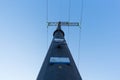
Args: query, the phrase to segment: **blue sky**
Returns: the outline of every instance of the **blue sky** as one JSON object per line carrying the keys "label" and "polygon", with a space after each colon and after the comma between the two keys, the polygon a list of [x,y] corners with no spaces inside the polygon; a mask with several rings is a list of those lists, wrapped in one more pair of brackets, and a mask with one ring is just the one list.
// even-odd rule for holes
{"label": "blue sky", "polygon": [[[52,38],[52,34],[55,29],[55,27],[49,27],[48,30],[48,41],[47,38],[47,32],[46,21],[47,23],[46,14],[46,0],[0,0],[0,80],[35,80],[38,74],[45,56],[47,52],[48,47],[50,44]],[[83,0],[84,4],[83,5],[83,19],[81,27],[82,27],[81,32],[80,49],[80,53],[78,53],[79,40],[80,35],[79,32],[80,28],[76,27],[67,28],[63,27],[63,29],[65,32],[65,37],[67,41],[72,54],[78,68],[83,79],[84,80],[120,80],[120,75],[119,77],[120,71],[120,36],[119,38],[120,32],[120,8],[120,0]],[[80,20],[81,12],[81,0],[71,0],[70,20],[69,17],[68,8],[68,4],[69,0],[48,0],[49,5],[48,6],[48,21],[60,21],[58,20],[65,21],[78,21]]]}

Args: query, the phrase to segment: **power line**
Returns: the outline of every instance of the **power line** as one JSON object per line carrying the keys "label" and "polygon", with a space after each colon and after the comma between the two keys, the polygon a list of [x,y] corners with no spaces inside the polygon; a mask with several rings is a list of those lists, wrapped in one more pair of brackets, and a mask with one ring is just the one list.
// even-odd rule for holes
{"label": "power line", "polygon": [[78,69],[79,67],[79,63],[80,55],[80,51],[81,45],[80,47],[81,43],[81,32],[82,28],[81,25],[82,26],[83,14],[83,0],[81,0],[81,9],[80,13],[81,11],[80,18],[80,27],[79,30],[80,28],[79,33],[79,37],[78,50]]}
{"label": "power line", "polygon": [[70,21],[71,13],[70,15],[71,9],[71,0],[69,0],[68,12],[68,19],[69,23]]}
{"label": "power line", "polygon": [[[48,0],[46,0],[46,20],[48,23]],[[48,27],[48,26],[47,25],[47,27]]]}
{"label": "power line", "polygon": [[83,0],[81,0],[81,9],[80,13],[81,11],[80,16],[80,29],[81,27],[81,26],[83,18]]}
{"label": "power line", "polygon": [[[70,22],[71,14],[70,15],[71,11],[71,0],[69,0],[68,9],[68,22]],[[70,31],[69,26],[68,25],[68,35]],[[69,34],[68,36],[68,46],[69,44]]]}
{"label": "power line", "polygon": [[[48,0],[46,0],[46,20],[47,22],[45,23],[48,23]],[[48,24],[46,24],[47,26],[47,50],[48,48]]]}

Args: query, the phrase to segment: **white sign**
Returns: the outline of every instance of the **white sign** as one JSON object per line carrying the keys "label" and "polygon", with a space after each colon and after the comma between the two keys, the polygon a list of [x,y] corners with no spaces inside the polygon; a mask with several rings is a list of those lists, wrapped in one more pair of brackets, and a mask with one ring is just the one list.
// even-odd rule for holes
{"label": "white sign", "polygon": [[70,61],[68,57],[51,57],[50,59],[50,63],[70,63]]}
{"label": "white sign", "polygon": [[60,38],[55,38],[54,41],[57,42],[63,42],[65,40]]}

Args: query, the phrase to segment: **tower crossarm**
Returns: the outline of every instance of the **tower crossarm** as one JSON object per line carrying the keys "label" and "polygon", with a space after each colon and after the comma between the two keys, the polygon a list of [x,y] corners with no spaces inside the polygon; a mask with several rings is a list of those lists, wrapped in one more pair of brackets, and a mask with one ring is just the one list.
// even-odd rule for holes
{"label": "tower crossarm", "polygon": [[64,26],[79,26],[79,22],[48,22],[48,26],[59,26],[57,25]]}

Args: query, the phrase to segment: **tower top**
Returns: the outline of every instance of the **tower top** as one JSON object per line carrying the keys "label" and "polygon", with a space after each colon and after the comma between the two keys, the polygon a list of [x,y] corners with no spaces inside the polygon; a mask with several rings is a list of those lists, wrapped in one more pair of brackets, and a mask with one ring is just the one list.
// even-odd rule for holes
{"label": "tower top", "polygon": [[64,33],[61,28],[61,22],[58,22],[57,28],[54,32],[53,34],[54,38],[57,34],[57,38],[59,33],[59,36],[63,36],[64,38]]}
{"label": "tower top", "polygon": [[64,33],[61,29],[61,26],[79,26],[79,22],[64,22],[58,21],[60,22],[48,22],[48,26],[57,26],[57,28],[53,34],[54,37],[55,35],[55,34],[60,32],[64,37]]}

